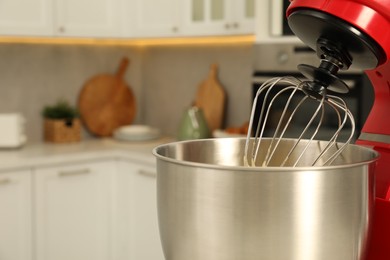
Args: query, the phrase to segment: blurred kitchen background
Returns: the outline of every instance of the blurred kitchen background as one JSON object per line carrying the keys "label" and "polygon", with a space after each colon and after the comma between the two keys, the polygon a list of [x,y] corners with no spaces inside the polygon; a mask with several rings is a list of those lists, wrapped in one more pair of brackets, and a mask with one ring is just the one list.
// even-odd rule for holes
{"label": "blurred kitchen background", "polygon": [[[82,86],[90,78],[100,73],[114,74],[122,57],[126,57],[131,61],[124,80],[130,85],[136,96],[137,112],[134,123],[150,125],[160,129],[163,134],[175,136],[182,113],[193,102],[198,86],[207,76],[212,63],[218,64],[218,78],[226,92],[227,102],[223,127],[242,125],[248,119],[252,102],[253,73],[258,70],[292,72],[298,63],[318,63],[314,53],[306,49],[295,37],[291,36],[283,22],[285,9],[289,1],[247,0],[243,1],[221,0],[148,0],[99,0],[67,1],[37,0],[28,2],[21,0],[6,0],[4,7],[0,6],[0,90],[1,94],[0,113],[19,112],[26,118],[27,126],[26,134],[29,142],[42,142],[42,107],[63,98],[75,105]],[[84,139],[91,136],[84,131]]]}
{"label": "blurred kitchen background", "polygon": [[176,134],[178,124],[183,111],[190,106],[194,99],[198,85],[208,74],[210,64],[215,62],[219,64],[219,79],[227,92],[228,100],[226,124],[241,124],[247,119],[251,104],[251,81],[253,48],[250,44],[234,46],[196,46],[192,47],[184,46],[150,47],[146,48],[117,46],[91,46],[20,44],[1,44],[0,49],[0,90],[1,94],[0,113],[20,111],[26,118],[28,141],[39,141],[42,137],[42,118],[40,113],[44,105],[54,103],[60,98],[65,98],[74,104],[83,85],[88,79],[100,73],[115,73],[122,56],[129,57],[130,63],[125,75],[125,80],[131,87],[136,97],[137,105],[137,115],[134,123],[148,124],[160,128],[162,132],[171,135]]}

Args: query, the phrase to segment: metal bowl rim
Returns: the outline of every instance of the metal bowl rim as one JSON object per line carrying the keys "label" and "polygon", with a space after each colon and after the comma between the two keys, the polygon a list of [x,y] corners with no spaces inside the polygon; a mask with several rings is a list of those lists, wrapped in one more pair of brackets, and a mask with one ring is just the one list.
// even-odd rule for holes
{"label": "metal bowl rim", "polygon": [[[171,158],[158,154],[158,150],[164,147],[171,145],[176,145],[185,143],[202,142],[214,140],[235,139],[246,139],[246,137],[227,137],[225,138],[215,138],[201,139],[178,141],[171,142],[160,145],[152,149],[152,154],[159,160],[160,160],[180,165],[185,166],[197,167],[218,170],[240,171],[255,172],[266,172],[273,171],[271,172],[290,171],[311,171],[332,170],[350,168],[356,167],[364,165],[368,165],[378,160],[380,156],[378,152],[368,147],[360,145],[352,144],[348,144],[349,146],[353,146],[357,147],[362,150],[373,153],[373,158],[369,160],[366,160],[354,163],[340,165],[320,166],[305,166],[293,167],[289,166],[283,167],[272,166],[264,167],[259,166],[255,167],[241,166],[231,166],[205,163],[185,161],[180,160]],[[315,141],[322,141],[320,140],[312,140]]]}

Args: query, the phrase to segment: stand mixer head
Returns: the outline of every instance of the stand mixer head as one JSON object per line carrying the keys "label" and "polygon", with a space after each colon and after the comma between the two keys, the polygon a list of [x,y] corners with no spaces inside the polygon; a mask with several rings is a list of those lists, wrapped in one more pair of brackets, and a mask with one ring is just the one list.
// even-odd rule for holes
{"label": "stand mixer head", "polygon": [[[362,131],[366,141],[375,141],[379,146],[389,147],[380,143],[390,143],[390,125],[384,119],[390,109],[389,87],[390,83],[390,34],[388,29],[390,25],[390,0],[292,0],[287,12],[289,25],[295,35],[316,52],[318,57],[322,60],[318,69],[305,65],[298,65],[299,70],[306,76],[312,78],[314,82],[320,81],[326,84],[336,77],[338,70],[344,70],[353,67],[365,70],[373,85],[375,93],[375,103]],[[339,82],[336,78],[335,83],[339,86]]]}

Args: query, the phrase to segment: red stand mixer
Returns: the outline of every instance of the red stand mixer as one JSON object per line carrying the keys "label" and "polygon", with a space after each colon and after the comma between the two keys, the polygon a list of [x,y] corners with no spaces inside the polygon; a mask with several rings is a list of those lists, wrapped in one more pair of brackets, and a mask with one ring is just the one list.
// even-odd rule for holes
{"label": "red stand mixer", "polygon": [[287,12],[289,25],[295,35],[310,47],[316,51],[317,55],[321,60],[321,65],[317,68],[306,65],[299,65],[298,67],[302,74],[316,82],[316,81],[337,87],[334,91],[343,92],[344,85],[337,77],[337,71],[347,69],[351,66],[365,70],[373,85],[375,93],[375,99],[373,107],[359,137],[358,144],[370,146],[381,154],[376,171],[376,199],[374,215],[366,259],[373,260],[385,260],[390,259],[390,127],[387,115],[390,111],[390,0],[292,0]]}

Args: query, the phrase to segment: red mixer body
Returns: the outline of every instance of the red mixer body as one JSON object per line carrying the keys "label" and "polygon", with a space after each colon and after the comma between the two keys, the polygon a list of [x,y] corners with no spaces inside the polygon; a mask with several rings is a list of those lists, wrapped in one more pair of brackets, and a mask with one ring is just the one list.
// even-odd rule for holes
{"label": "red mixer body", "polygon": [[375,209],[372,230],[366,260],[390,260],[390,115],[390,4],[390,0],[292,0],[287,12],[287,16],[302,8],[314,9],[338,17],[368,35],[381,46],[386,54],[376,68],[368,70],[366,72],[371,81],[374,88],[375,96],[373,107],[368,117],[362,130],[362,134],[357,142],[358,144],[370,146],[381,154],[375,174],[376,180],[376,196]]}

